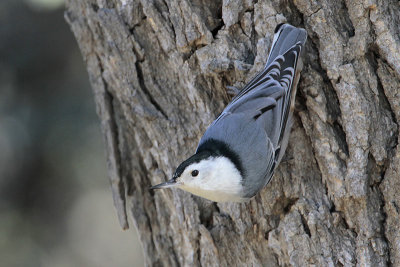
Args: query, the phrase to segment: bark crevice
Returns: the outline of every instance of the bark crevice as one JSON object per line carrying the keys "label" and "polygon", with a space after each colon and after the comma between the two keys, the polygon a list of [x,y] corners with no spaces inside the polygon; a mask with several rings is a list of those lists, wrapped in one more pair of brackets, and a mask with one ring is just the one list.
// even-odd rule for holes
{"label": "bark crevice", "polygon": [[[66,18],[75,35],[87,65],[105,138],[108,168],[115,202],[122,226],[127,228],[125,202],[130,202],[134,221],[139,231],[148,265],[193,265],[216,266],[220,265],[289,266],[353,266],[360,264],[375,266],[396,266],[400,264],[399,204],[400,178],[399,124],[400,118],[400,65],[395,59],[400,57],[397,25],[400,8],[395,2],[330,0],[314,1],[301,0],[245,1],[177,0],[167,1],[89,1],[67,0]],[[225,85],[242,86],[262,68],[266,60],[276,24],[286,21],[305,28],[309,35],[297,97],[293,128],[285,158],[290,160],[281,163],[270,183],[251,202],[240,204],[215,204],[178,190],[148,192],[149,185],[165,181],[179,162],[192,153],[202,133],[227,102]]]}

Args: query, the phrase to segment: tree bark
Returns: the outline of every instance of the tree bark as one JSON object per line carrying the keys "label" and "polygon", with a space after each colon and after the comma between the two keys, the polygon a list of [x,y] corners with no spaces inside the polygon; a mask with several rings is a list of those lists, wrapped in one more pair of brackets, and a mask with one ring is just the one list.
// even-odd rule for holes
{"label": "tree bark", "polygon": [[[164,0],[68,0],[65,16],[74,33],[86,62],[105,139],[109,174],[115,202],[122,228],[128,227],[125,206],[129,207],[140,235],[148,265],[262,266],[400,266],[400,215],[400,157],[398,124],[400,120],[400,7],[398,1],[285,0],[260,1]],[[169,179],[179,163],[194,152],[198,141],[207,127],[229,102],[226,85],[242,86],[264,66],[276,23],[287,22],[305,28],[309,33],[305,54],[305,63],[298,89],[293,129],[286,155],[270,184],[248,203],[216,204],[179,190],[149,191],[149,186]]]}

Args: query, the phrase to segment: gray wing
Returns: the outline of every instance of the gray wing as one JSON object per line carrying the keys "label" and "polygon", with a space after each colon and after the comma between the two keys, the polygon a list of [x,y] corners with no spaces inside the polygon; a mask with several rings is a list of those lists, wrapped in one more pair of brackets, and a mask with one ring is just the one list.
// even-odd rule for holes
{"label": "gray wing", "polygon": [[[299,56],[306,40],[306,33],[304,29],[299,29],[284,23],[276,33],[269,57],[265,68],[245,86],[224,110],[220,116],[212,123],[200,141],[199,145],[210,138],[220,139],[229,143],[239,154],[244,162],[243,166],[249,166],[244,183],[246,197],[251,197],[263,187],[269,181],[285,150],[291,125],[291,115],[293,110],[295,93],[300,71]],[[263,131],[261,135],[255,131]],[[260,180],[260,176],[266,178]]]}
{"label": "gray wing", "polygon": [[295,90],[292,90],[296,80],[295,76],[298,57],[302,44],[298,42],[282,55],[280,55],[267,67],[254,78],[250,83],[246,85],[225,109],[220,116],[216,119],[212,125],[217,125],[219,121],[225,118],[231,114],[240,113],[245,113],[247,118],[255,120],[260,124],[267,134],[275,150],[280,148],[280,145],[284,137],[287,126],[288,119],[290,118],[291,108],[294,103]]}

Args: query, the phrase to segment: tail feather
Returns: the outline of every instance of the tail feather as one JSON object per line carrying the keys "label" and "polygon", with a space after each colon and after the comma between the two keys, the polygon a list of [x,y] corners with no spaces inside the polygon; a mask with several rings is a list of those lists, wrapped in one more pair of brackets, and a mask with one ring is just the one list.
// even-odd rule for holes
{"label": "tail feather", "polygon": [[[303,49],[307,36],[306,31],[284,23],[276,32],[274,37],[274,41],[272,45],[266,65],[265,69],[274,68],[275,62],[280,61],[279,74],[272,77],[277,80],[285,89],[286,93],[277,103],[275,115],[275,120],[279,125],[276,135],[271,137],[276,145],[277,152],[276,150],[275,158],[278,164],[282,157],[286,149],[291,126],[291,118],[294,107],[294,102],[299,78],[299,74],[303,65],[301,61],[300,55]],[[283,56],[284,60],[280,60]]]}
{"label": "tail feather", "polygon": [[[276,156],[276,160],[284,150],[285,142],[283,142],[290,129],[290,119],[293,110],[297,81],[298,83],[300,69],[302,65],[300,55],[306,41],[307,35],[304,29],[294,27],[288,24],[278,25],[267,61],[263,70],[255,77],[240,91],[226,108],[223,113],[230,113],[240,110],[244,110],[239,108],[242,104],[252,101],[258,97],[267,97],[274,98],[277,103],[269,102],[265,102],[265,107],[260,110],[261,114],[257,113],[256,119],[261,123],[272,143],[277,151]],[[221,117],[220,117],[213,123],[217,123]],[[249,115],[254,115],[250,111]]]}
{"label": "tail feather", "polygon": [[291,118],[294,107],[294,103],[299,76],[302,66],[301,58],[300,56],[307,38],[306,30],[286,24],[282,25],[278,25],[267,61],[263,71],[262,71],[246,85],[246,86],[235,98],[232,102],[236,101],[244,96],[254,90],[266,90],[270,87],[274,86],[279,83],[281,89],[284,90],[283,96],[276,100],[276,104],[274,108],[269,110],[259,118],[265,121],[264,128],[276,150],[275,159],[278,163],[286,149],[288,136],[290,132],[291,124]]}
{"label": "tail feather", "polygon": [[303,47],[307,38],[307,32],[303,29],[294,27],[288,24],[281,24],[283,25],[278,25],[279,27],[274,35],[274,39],[271,48],[266,65],[267,68],[279,55],[284,54],[295,45],[299,43]]}

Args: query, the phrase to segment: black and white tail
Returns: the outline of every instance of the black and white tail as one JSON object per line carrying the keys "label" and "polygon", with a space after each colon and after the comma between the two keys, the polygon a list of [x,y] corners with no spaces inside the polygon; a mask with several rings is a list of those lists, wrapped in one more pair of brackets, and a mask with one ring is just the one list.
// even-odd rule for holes
{"label": "black and white tail", "polygon": [[285,89],[285,93],[281,99],[277,100],[277,104],[275,112],[276,120],[279,125],[277,128],[276,136],[280,138],[271,138],[276,140],[277,150],[275,155],[276,163],[278,164],[283,156],[288,143],[292,121],[291,120],[294,107],[295,97],[297,89],[297,85],[300,77],[300,72],[303,66],[301,55],[307,38],[307,34],[305,30],[300,28],[296,28],[287,24],[281,24],[276,27],[273,41],[267,62],[265,68],[265,72]]}
{"label": "black and white tail", "polygon": [[247,95],[259,95],[274,99],[273,103],[262,110],[266,113],[261,115],[260,119],[268,123],[265,128],[273,146],[275,147],[275,166],[279,163],[287,146],[291,125],[291,120],[296,92],[296,89],[302,67],[301,54],[307,38],[307,32],[303,29],[294,27],[288,24],[279,24],[276,28],[273,40],[267,62],[263,70],[246,85],[231,102],[232,107],[237,102],[238,104],[245,99]]}

